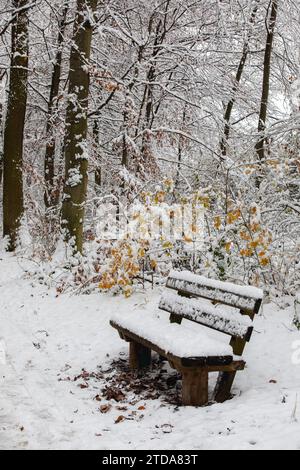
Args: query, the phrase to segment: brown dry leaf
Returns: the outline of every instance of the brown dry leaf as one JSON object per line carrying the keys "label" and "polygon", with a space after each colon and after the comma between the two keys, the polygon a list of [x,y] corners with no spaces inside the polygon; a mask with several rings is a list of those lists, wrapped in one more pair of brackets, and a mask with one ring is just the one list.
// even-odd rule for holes
{"label": "brown dry leaf", "polygon": [[100,412],[103,414],[107,413],[111,410],[112,406],[113,405],[108,404],[100,406]]}
{"label": "brown dry leaf", "polygon": [[89,385],[88,384],[80,384],[78,385],[81,389],[85,389],[89,388]]}
{"label": "brown dry leaf", "polygon": [[118,402],[119,402],[125,399],[125,397],[124,393],[120,390],[116,388],[112,387],[108,387],[104,392],[104,394],[108,401],[113,399]]}
{"label": "brown dry leaf", "polygon": [[140,411],[144,411],[146,409],[145,406],[141,406],[137,409]]}
{"label": "brown dry leaf", "polygon": [[123,422],[126,418],[125,417],[121,415],[122,416],[120,416],[115,420],[115,424],[117,424]]}

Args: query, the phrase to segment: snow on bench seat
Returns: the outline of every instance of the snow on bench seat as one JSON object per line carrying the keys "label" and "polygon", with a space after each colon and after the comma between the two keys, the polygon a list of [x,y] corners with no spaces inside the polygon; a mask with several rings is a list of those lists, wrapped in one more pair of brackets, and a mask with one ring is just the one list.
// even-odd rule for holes
{"label": "snow on bench seat", "polygon": [[112,326],[120,327],[131,332],[137,336],[143,338],[152,343],[166,353],[181,358],[194,358],[221,357],[226,357],[232,361],[233,359],[233,352],[231,346],[215,340],[208,338],[206,334],[199,331],[192,330],[181,325],[175,324],[170,324],[167,318],[158,318],[152,315],[134,312],[130,312],[126,314],[117,314],[113,316],[111,320]]}
{"label": "snow on bench seat", "polygon": [[255,311],[263,298],[263,290],[250,286],[241,286],[227,282],[225,282],[209,279],[199,275],[196,275],[187,271],[180,272],[172,271],[169,276],[167,283],[167,287],[172,289],[192,295],[206,298],[212,301],[222,302],[231,306],[251,311]]}
{"label": "snow on bench seat", "polygon": [[229,335],[241,338],[250,338],[253,330],[253,325],[250,317],[241,315],[238,309],[221,305],[213,306],[210,302],[205,300],[185,298],[171,292],[165,292],[161,298],[159,308],[168,312],[211,328]]}

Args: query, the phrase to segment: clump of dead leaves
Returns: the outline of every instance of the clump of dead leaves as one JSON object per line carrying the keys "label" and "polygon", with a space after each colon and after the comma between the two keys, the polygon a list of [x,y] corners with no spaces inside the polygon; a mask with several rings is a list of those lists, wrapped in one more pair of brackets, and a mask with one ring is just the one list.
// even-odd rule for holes
{"label": "clump of dead leaves", "polygon": [[74,382],[78,382],[78,386],[81,390],[98,388],[99,392],[92,399],[99,403],[99,413],[106,414],[114,410],[120,411],[120,415],[113,421],[118,424],[128,420],[139,420],[143,419],[147,405],[147,401],[161,399],[162,406],[171,405],[178,407],[180,406],[180,389],[181,383],[179,374],[173,371],[169,368],[168,364],[158,359],[152,363],[151,370],[139,372],[130,370],[128,364],[128,359],[119,358],[113,361],[108,369],[99,366],[96,372],[89,372],[83,369],[80,374],[72,378],[68,377],[60,380]]}
{"label": "clump of dead leaves", "polygon": [[154,400],[160,399],[164,403],[178,406],[180,403],[180,375],[173,371],[170,371],[169,367],[166,363],[159,360],[153,361],[151,370],[138,372],[130,370],[128,366],[128,361],[121,358],[116,361],[113,361],[111,365],[111,373],[107,375],[105,384],[101,391],[101,395],[105,400],[125,403],[129,401],[129,404],[134,405],[141,401]]}

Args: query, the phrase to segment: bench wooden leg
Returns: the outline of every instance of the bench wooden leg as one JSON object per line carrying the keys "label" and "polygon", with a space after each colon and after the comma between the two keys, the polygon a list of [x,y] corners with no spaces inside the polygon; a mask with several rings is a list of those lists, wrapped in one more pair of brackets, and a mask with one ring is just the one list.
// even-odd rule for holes
{"label": "bench wooden leg", "polygon": [[[219,403],[223,403],[231,398],[231,390],[236,376],[236,372],[220,372],[215,390],[214,400]],[[232,347],[234,354],[238,356],[242,356],[247,342],[243,339],[235,337],[232,337],[230,344]],[[254,315],[250,318],[254,319]]]}
{"label": "bench wooden leg", "polygon": [[188,406],[203,406],[208,404],[208,371],[203,370],[199,369],[194,369],[190,371],[186,370],[182,371],[182,399],[183,405]]}
{"label": "bench wooden leg", "polygon": [[234,380],[235,380],[236,372],[220,372],[219,375],[216,387],[214,396],[214,400],[218,403],[223,403],[229,399],[231,398],[231,391]]}
{"label": "bench wooden leg", "polygon": [[141,369],[149,367],[151,364],[151,350],[136,342],[132,341],[130,343],[130,359],[129,357],[130,365],[131,369]]}

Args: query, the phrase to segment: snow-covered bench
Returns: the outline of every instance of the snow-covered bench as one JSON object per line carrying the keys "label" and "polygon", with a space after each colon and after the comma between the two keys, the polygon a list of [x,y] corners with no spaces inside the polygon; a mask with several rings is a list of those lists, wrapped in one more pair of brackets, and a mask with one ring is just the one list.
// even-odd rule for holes
{"label": "snow-covered bench", "polygon": [[[259,311],[263,297],[262,290],[252,287],[245,287],[213,280],[187,272],[171,272],[166,285],[171,290],[176,292],[166,291],[162,296],[159,306],[160,310],[171,314],[169,319],[164,315],[160,314],[146,315],[141,312],[130,312],[125,315],[115,315],[111,320],[111,325],[118,330],[120,337],[130,343],[130,364],[133,369],[140,369],[150,366],[152,350],[167,359],[173,368],[177,369],[183,375],[182,400],[184,405],[202,406],[208,403],[208,376],[210,372],[220,372],[215,392],[215,401],[223,402],[230,397],[231,388],[237,371],[244,369],[245,365],[242,356],[246,343],[250,341],[253,330],[253,318]],[[212,338],[207,335],[205,330],[198,327],[192,328],[190,323],[181,324],[183,319],[196,323],[231,336],[231,341],[229,345],[221,340]]]}

